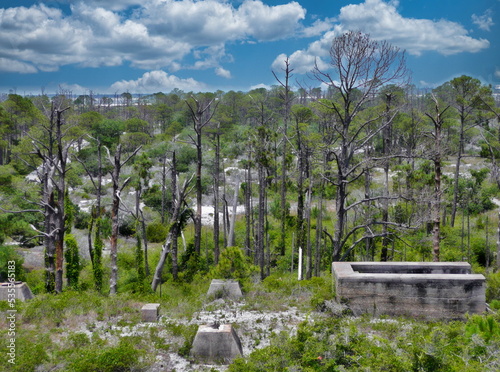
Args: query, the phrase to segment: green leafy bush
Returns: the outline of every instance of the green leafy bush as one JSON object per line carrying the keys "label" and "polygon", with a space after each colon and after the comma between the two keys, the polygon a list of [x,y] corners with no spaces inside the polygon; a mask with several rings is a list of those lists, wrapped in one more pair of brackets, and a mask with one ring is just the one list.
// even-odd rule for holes
{"label": "green leafy bush", "polygon": [[219,262],[210,272],[210,277],[218,279],[234,279],[239,281],[244,290],[248,287],[251,275],[258,272],[258,267],[254,265],[249,257],[244,254],[243,250],[237,247],[228,247],[222,251],[219,258]]}
{"label": "green leafy bush", "polygon": [[26,278],[24,270],[22,267],[23,261],[24,263],[24,258],[17,253],[12,247],[0,245],[0,282],[8,281],[9,266],[13,266],[14,270],[15,280],[25,281]]}
{"label": "green leafy bush", "polygon": [[80,258],[78,246],[75,236],[71,234],[67,234],[65,237],[65,241],[66,249],[64,253],[65,258],[66,262],[66,274],[68,285],[74,289],[78,289],[78,284],[80,272],[82,268],[80,262]]}
{"label": "green leafy bush", "polygon": [[500,300],[500,272],[495,272],[497,273],[490,273],[486,278],[486,300],[489,302],[493,300]]}
{"label": "green leafy bush", "polygon": [[118,345],[107,347],[91,347],[80,349],[78,355],[75,355],[75,359],[69,364],[67,370],[73,372],[108,372],[129,371],[140,365],[139,360],[144,351],[137,349],[132,341],[128,337],[120,338]]}
{"label": "green leafy bush", "polygon": [[164,242],[167,236],[168,232],[168,228],[164,225],[159,222],[153,222],[149,224],[148,224],[146,228],[146,236],[148,241],[155,243],[159,243]]}

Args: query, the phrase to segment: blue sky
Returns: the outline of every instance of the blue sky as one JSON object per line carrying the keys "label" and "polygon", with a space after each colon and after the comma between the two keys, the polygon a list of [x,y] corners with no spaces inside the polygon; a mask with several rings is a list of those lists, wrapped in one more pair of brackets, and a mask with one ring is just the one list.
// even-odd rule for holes
{"label": "blue sky", "polygon": [[417,87],[434,87],[463,74],[478,78],[485,84],[500,85],[500,0],[362,0],[297,0],[89,0],[81,1],[59,0],[36,1],[20,0],[0,0],[0,93],[16,92],[20,94],[56,93],[60,88],[72,91],[76,95],[92,92],[97,94],[170,92],[174,87],[186,91],[249,90],[255,87],[276,85],[272,72],[280,74],[284,59],[288,57],[294,70],[293,81],[312,87],[319,84],[306,78],[315,60],[322,69],[328,69],[328,50],[333,38],[348,30],[361,30],[376,40],[385,40],[406,51],[409,68],[412,72],[413,82]]}

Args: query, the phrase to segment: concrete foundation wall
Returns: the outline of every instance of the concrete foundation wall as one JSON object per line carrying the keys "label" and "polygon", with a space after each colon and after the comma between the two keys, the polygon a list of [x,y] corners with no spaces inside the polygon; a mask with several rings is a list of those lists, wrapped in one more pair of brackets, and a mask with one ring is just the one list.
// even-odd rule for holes
{"label": "concrete foundation wall", "polygon": [[238,281],[227,279],[228,280],[222,279],[212,279],[209,289],[206,296],[213,296],[217,298],[230,298],[237,299],[242,297],[242,293],[240,285]]}
{"label": "concrete foundation wall", "polygon": [[334,262],[331,267],[334,274],[337,300],[346,303],[356,316],[366,312],[375,315],[408,316],[429,319],[454,319],[463,318],[466,313],[481,313],[486,310],[485,295],[485,277],[477,274],[470,274],[470,265],[466,263],[380,263],[364,262],[360,263]]}
{"label": "concrete foundation wall", "polygon": [[221,364],[229,364],[234,359],[242,355],[242,348],[240,340],[231,324],[223,324],[218,326],[204,325],[200,325],[194,340],[190,354],[195,360],[199,362]]}
{"label": "concrete foundation wall", "polygon": [[16,282],[14,283],[0,283],[0,301],[8,301],[10,297],[9,298],[9,293],[12,293],[12,291],[9,291],[9,288],[15,288],[15,297],[16,301],[18,300],[23,301],[28,300],[34,298],[34,296],[27,284],[23,282]]}

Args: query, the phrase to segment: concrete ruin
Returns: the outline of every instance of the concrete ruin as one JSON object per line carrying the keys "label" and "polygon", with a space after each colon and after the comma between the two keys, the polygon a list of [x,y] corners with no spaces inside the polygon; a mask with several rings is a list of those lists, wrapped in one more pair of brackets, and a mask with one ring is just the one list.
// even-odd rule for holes
{"label": "concrete ruin", "polygon": [[15,297],[16,301],[18,300],[23,301],[28,300],[34,298],[34,296],[28,285],[24,282],[20,281],[17,281],[13,283],[8,283],[8,282],[0,284],[0,301],[8,301],[10,297],[8,296],[10,292],[12,295],[12,291],[9,291],[9,288],[15,288]]}
{"label": "concrete ruin", "polygon": [[228,298],[237,299],[243,296],[239,282],[234,280],[213,279],[211,283],[208,291],[206,296],[212,296],[216,298]]}
{"label": "concrete ruin", "polygon": [[374,315],[406,316],[425,319],[463,319],[467,313],[472,314],[482,313],[486,310],[485,291],[485,276],[478,274],[472,274],[470,264],[463,262],[361,262],[333,262],[332,269],[334,276],[337,301],[347,304],[355,316],[367,313]]}
{"label": "concrete ruin", "polygon": [[230,364],[232,360],[242,355],[242,348],[240,340],[231,324],[219,324],[217,322],[211,325],[200,325],[193,343],[190,355],[198,362],[209,364]]}
{"label": "concrete ruin", "polygon": [[141,314],[143,323],[144,322],[157,322],[159,317],[159,310],[160,304],[156,303],[149,303],[144,305],[141,309]]}

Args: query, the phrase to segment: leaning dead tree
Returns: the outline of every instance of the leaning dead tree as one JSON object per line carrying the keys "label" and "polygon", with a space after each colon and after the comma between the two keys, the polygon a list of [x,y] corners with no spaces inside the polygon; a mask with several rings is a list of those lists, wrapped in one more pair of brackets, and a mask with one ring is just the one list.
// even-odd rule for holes
{"label": "leaning dead tree", "polygon": [[329,53],[330,70],[323,71],[317,64],[312,74],[319,81],[327,85],[333,96],[331,100],[320,101],[331,114],[328,132],[332,139],[329,145],[330,155],[336,166],[326,177],[328,182],[336,186],[336,216],[333,255],[334,260],[340,260],[345,245],[356,230],[365,230],[365,239],[382,235],[372,230],[365,222],[348,230],[347,215],[349,210],[383,198],[377,197],[370,197],[348,205],[349,185],[360,178],[369,163],[373,163],[372,159],[356,159],[355,154],[370,145],[374,137],[390,124],[396,111],[388,118],[386,112],[363,119],[361,114],[367,103],[375,98],[380,88],[388,84],[405,85],[408,77],[404,52],[385,41],[374,41],[366,34],[351,31],[334,38]]}
{"label": "leaning dead tree", "polygon": [[[169,223],[169,228],[166,240],[162,248],[162,252],[158,263],[155,270],[151,287],[154,292],[157,288],[161,283],[163,269],[169,253],[172,257],[172,266],[174,279],[177,279],[177,240],[183,229],[192,215],[192,210],[188,207],[187,198],[192,189],[189,186],[194,175],[190,179],[185,180],[181,188],[175,187],[175,190],[178,190],[173,199],[173,211]],[[173,182],[176,182],[175,169],[174,171]]]}

